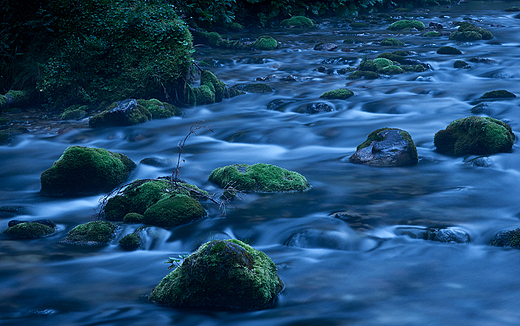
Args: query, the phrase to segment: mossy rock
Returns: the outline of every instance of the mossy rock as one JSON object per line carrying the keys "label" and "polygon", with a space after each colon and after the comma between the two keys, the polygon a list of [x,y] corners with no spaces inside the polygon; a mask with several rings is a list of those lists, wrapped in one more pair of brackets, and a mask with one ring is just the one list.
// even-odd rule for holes
{"label": "mossy rock", "polygon": [[164,119],[169,118],[175,116],[181,116],[182,114],[181,110],[174,106],[168,103],[160,101],[156,99],[144,100],[145,99],[140,99],[136,101],[140,105],[144,107],[151,113],[152,119]]}
{"label": "mossy rock", "polygon": [[377,58],[384,58],[401,64],[405,64],[407,59],[403,56],[395,53],[384,52],[384,53],[379,54]]}
{"label": "mossy rock", "polygon": [[133,213],[127,213],[123,218],[123,222],[129,224],[139,224],[143,222],[143,220],[144,216],[141,214],[131,212]]}
{"label": "mossy rock", "polygon": [[305,177],[298,173],[291,171],[269,164],[259,163],[253,165],[241,164],[236,164],[218,168],[212,171],[208,179],[223,188],[231,183],[237,190],[247,192],[278,192],[301,191],[307,190],[310,186]]}
{"label": "mossy rock", "polygon": [[400,20],[393,23],[387,28],[388,30],[399,31],[408,31],[414,29],[414,28],[418,30],[423,30],[425,29],[425,25],[421,22],[416,20]]}
{"label": "mossy rock", "polygon": [[401,41],[394,38],[388,38],[383,40],[382,40],[380,44],[382,46],[404,46],[405,44],[405,43]]}
{"label": "mossy rock", "polygon": [[361,22],[353,22],[348,25],[352,28],[365,28],[370,26],[369,23]]}
{"label": "mossy rock", "polygon": [[435,31],[429,31],[425,33],[422,35],[425,37],[438,37],[442,36],[442,33]]}
{"label": "mossy rock", "polygon": [[443,46],[437,50],[437,54],[442,54],[455,55],[459,55],[463,53],[459,50],[453,47],[449,46]]}
{"label": "mossy rock", "polygon": [[27,91],[21,90],[10,90],[4,95],[0,95],[0,110],[11,107],[23,107],[31,103],[31,93]]}
{"label": "mossy rock", "polygon": [[43,237],[54,233],[54,228],[39,222],[21,222],[23,223],[18,223],[12,226],[3,231],[5,235],[13,238],[26,239],[31,239]]}
{"label": "mossy rock", "polygon": [[107,244],[111,241],[115,234],[117,227],[116,225],[110,222],[106,221],[95,221],[79,225],[69,231],[67,237],[60,241],[60,243],[68,244],[81,245],[98,245]]}
{"label": "mossy rock", "polygon": [[64,120],[80,120],[87,116],[87,112],[90,108],[86,105],[81,106],[79,105],[75,105],[68,107],[61,115],[61,119]]}
{"label": "mossy rock", "polygon": [[372,71],[376,72],[387,66],[393,65],[393,61],[385,58],[377,58],[373,60],[366,60],[361,62],[357,69],[363,71]]}
{"label": "mossy rock", "polygon": [[450,40],[461,41],[469,42],[474,41],[482,40],[482,35],[476,31],[464,31],[460,32],[456,31],[458,32],[452,32],[449,37]]}
{"label": "mossy rock", "polygon": [[451,33],[449,37],[450,40],[465,41],[488,40],[493,39],[493,34],[486,29],[484,29],[476,26],[470,23],[466,22],[458,22],[457,24],[459,27],[457,31]]}
{"label": "mossy rock", "polygon": [[152,115],[145,106],[140,105],[136,99],[128,99],[126,100],[112,103],[107,109],[89,119],[89,126],[93,128],[99,128],[121,126],[129,126],[143,123],[152,119]]}
{"label": "mossy rock", "polygon": [[349,162],[375,166],[385,167],[392,166],[408,166],[417,164],[418,160],[417,150],[412,138],[409,133],[401,129],[395,128],[382,128],[374,131],[369,134],[364,142],[357,146],[356,152],[349,158]]}
{"label": "mossy rock", "polygon": [[239,84],[232,87],[242,92],[251,93],[265,93],[263,94],[275,92],[274,91],[274,89],[270,86],[266,84],[260,83],[253,83],[249,84]]}
{"label": "mossy rock", "polygon": [[186,100],[189,105],[200,105],[211,104],[222,101],[224,98],[228,98],[240,94],[235,92],[230,92],[226,87],[225,83],[220,80],[211,72],[207,70],[203,70],[201,74],[200,81],[200,86],[196,88],[190,85],[190,86],[186,88],[186,95],[185,93]]}
{"label": "mossy rock", "polygon": [[281,21],[281,26],[286,27],[305,28],[309,28],[314,27],[314,22],[310,19],[306,17],[302,16],[293,16],[293,17]]}
{"label": "mossy rock", "polygon": [[214,240],[200,246],[197,251],[184,259],[180,266],[166,276],[161,281],[153,290],[148,299],[166,306],[192,308],[235,309],[248,310],[265,308],[271,305],[275,300],[280,291],[285,287],[278,275],[276,266],[267,255],[238,240]]}
{"label": "mossy rock", "polygon": [[322,93],[324,94],[321,94],[320,98],[327,99],[337,99],[344,100],[349,98],[353,96],[354,94],[353,92],[347,89],[334,89],[336,90],[332,90]]}
{"label": "mossy rock", "polygon": [[497,233],[492,240],[491,239],[490,245],[494,246],[503,247],[510,247],[518,249],[520,249],[520,228],[516,228],[518,229],[510,230],[504,230]]}
{"label": "mossy rock", "polygon": [[506,7],[505,12],[516,12],[520,11],[520,8],[515,6],[507,8]]}
{"label": "mossy rock", "polygon": [[387,75],[391,75],[400,74],[404,73],[404,71],[401,67],[394,65],[389,65],[379,70],[379,73]]}
{"label": "mossy rock", "polygon": [[511,152],[515,137],[510,126],[503,122],[489,117],[471,116],[470,117],[459,119],[452,122],[447,126],[445,130],[438,131],[435,135],[434,142],[439,152],[450,155],[459,156],[474,154],[475,155],[488,155],[503,152]]}
{"label": "mossy rock", "polygon": [[364,71],[358,70],[353,72],[346,78],[350,80],[361,79],[365,79],[370,80],[377,79],[380,77],[378,73],[371,71]]}
{"label": "mossy rock", "polygon": [[122,154],[108,151],[102,148],[94,148],[78,146],[70,146],[64,152],[58,160],[47,170],[41,174],[41,194],[51,196],[67,196],[90,195],[111,190],[121,183],[126,180],[131,171],[136,167],[135,163],[126,156]]}
{"label": "mossy rock", "polygon": [[481,98],[483,99],[504,98],[514,98],[517,96],[516,95],[506,90],[493,90],[495,91],[490,91],[483,94]]}
{"label": "mossy rock", "polygon": [[279,44],[278,43],[273,37],[269,36],[260,36],[252,45],[253,48],[259,50],[265,50],[269,51],[278,48]]}
{"label": "mossy rock", "polygon": [[459,68],[457,69],[464,68],[465,68],[469,66],[470,65],[466,62],[462,60],[456,60],[453,65],[454,68]]}
{"label": "mossy rock", "polygon": [[138,234],[134,232],[125,236],[119,240],[119,246],[124,250],[128,251],[132,251],[136,250],[140,247],[141,243],[141,238]]}
{"label": "mossy rock", "polygon": [[206,212],[198,201],[185,195],[176,195],[159,201],[147,209],[144,214],[143,223],[163,227],[173,227],[188,223],[206,216]]}
{"label": "mossy rock", "polygon": [[[177,194],[189,196],[199,200],[202,197],[198,193],[209,196],[207,192],[198,188],[194,185],[180,182],[178,184],[184,187],[176,187],[167,180],[136,180],[123,189],[119,194],[109,199],[104,208],[105,219],[112,221],[124,221],[126,215],[130,213],[144,214],[147,209],[159,201],[168,198],[173,195]],[[194,191],[190,191],[184,188],[194,189]]]}

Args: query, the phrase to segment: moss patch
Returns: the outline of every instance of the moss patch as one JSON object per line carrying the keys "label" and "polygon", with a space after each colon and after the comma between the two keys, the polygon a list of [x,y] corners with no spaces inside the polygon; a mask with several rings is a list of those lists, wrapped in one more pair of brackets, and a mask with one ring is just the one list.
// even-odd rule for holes
{"label": "moss patch", "polygon": [[388,30],[399,31],[407,30],[408,31],[414,29],[414,28],[418,30],[423,30],[425,29],[425,25],[421,22],[416,20],[400,20],[393,23],[387,28]]}
{"label": "moss patch", "polygon": [[38,238],[46,236],[51,234],[54,232],[54,228],[44,224],[36,222],[23,222],[12,226],[3,231],[4,234],[8,236],[13,238],[28,239]]}
{"label": "moss patch", "polygon": [[164,305],[176,307],[205,307],[223,309],[259,309],[270,306],[284,286],[278,275],[276,266],[266,254],[253,248],[238,240],[215,240],[202,245],[196,252],[186,258],[181,265],[165,277],[153,290],[149,299]]}
{"label": "moss patch", "polygon": [[237,190],[249,192],[277,192],[300,191],[307,190],[310,186],[305,177],[298,173],[291,171],[269,164],[258,163],[253,165],[240,164],[236,164],[219,168],[213,170],[209,177],[210,181],[214,182],[223,188],[228,184],[232,184]]}
{"label": "moss patch", "polygon": [[510,126],[501,121],[487,117],[471,116],[469,117],[456,120],[450,123],[445,130],[441,130],[435,134],[434,141],[436,147],[439,152],[450,155],[460,156],[472,154],[477,155],[487,155],[502,152],[511,152],[515,137]]}
{"label": "moss patch", "polygon": [[463,41],[467,41],[488,40],[493,39],[493,34],[486,29],[480,28],[470,23],[466,22],[458,22],[457,24],[459,27],[457,31],[451,33],[449,37],[450,40]]}
{"label": "moss patch", "polygon": [[335,89],[337,90],[332,90],[325,92],[321,94],[320,98],[327,99],[337,99],[344,100],[349,98],[353,96],[354,94],[353,92],[347,89]]}
{"label": "moss patch", "polygon": [[431,31],[424,33],[423,36],[426,37],[438,37],[442,36],[442,33],[435,31]]}
{"label": "moss patch", "polygon": [[141,239],[139,235],[137,233],[133,233],[131,234],[125,235],[120,241],[119,239],[119,244],[122,249],[128,251],[132,251],[137,250],[140,246]]}
{"label": "moss patch", "polygon": [[273,37],[269,36],[260,36],[252,45],[253,48],[259,50],[273,50],[277,48],[278,48],[279,44],[278,43]]}
{"label": "moss patch", "polygon": [[119,153],[114,153],[102,148],[93,148],[77,146],[70,146],[64,152],[60,158],[47,170],[41,174],[41,193],[45,195],[54,196],[66,196],[87,195],[96,194],[105,191],[109,191],[125,180],[129,174],[136,166],[134,162],[124,155]]}
{"label": "moss patch", "polygon": [[383,40],[382,40],[380,44],[382,46],[404,46],[405,44],[405,43],[401,41],[394,38],[388,38]]}
{"label": "moss patch", "polygon": [[163,227],[172,227],[188,223],[206,216],[206,212],[198,201],[187,196],[181,195],[178,195],[158,201],[147,209],[144,214],[143,223]]}
{"label": "moss patch", "polygon": [[293,17],[281,21],[281,26],[286,27],[305,28],[309,28],[314,27],[314,22],[310,19],[306,17],[302,16],[293,16]]}
{"label": "moss patch", "polygon": [[105,221],[94,221],[79,225],[72,229],[68,234],[66,238],[60,241],[60,243],[72,244],[79,245],[93,245],[106,244],[112,239],[117,228],[115,224]]}

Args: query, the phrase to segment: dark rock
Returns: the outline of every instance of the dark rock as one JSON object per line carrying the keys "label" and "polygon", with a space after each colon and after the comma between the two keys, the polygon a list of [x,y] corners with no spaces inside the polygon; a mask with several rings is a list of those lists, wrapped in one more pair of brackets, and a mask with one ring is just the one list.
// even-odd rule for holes
{"label": "dark rock", "polygon": [[485,114],[489,113],[490,109],[488,104],[484,103],[479,103],[479,104],[475,106],[471,109],[471,113],[474,114]]}
{"label": "dark rock", "polygon": [[4,234],[8,236],[13,238],[24,239],[31,239],[43,237],[54,233],[55,223],[53,227],[49,226],[43,223],[34,222],[18,221],[10,221],[8,229],[4,230]]}
{"label": "dark rock", "polygon": [[333,43],[326,43],[320,42],[314,46],[314,50],[321,51],[332,51],[337,49],[338,47],[338,45]]}
{"label": "dark rock", "polygon": [[494,246],[505,247],[510,247],[518,249],[520,249],[520,228],[516,228],[518,229],[510,230],[503,230],[498,232],[491,241],[490,245]]}
{"label": "dark rock", "polygon": [[304,113],[313,114],[323,112],[329,112],[334,111],[334,108],[328,104],[323,102],[316,102],[318,103],[313,103],[305,104],[299,107],[295,110],[298,113]]}
{"label": "dark rock", "polygon": [[457,55],[459,55],[463,53],[459,50],[453,47],[449,46],[443,46],[437,50],[437,53],[440,54]]}
{"label": "dark rock", "polygon": [[273,110],[282,111],[287,105],[298,102],[298,100],[292,99],[276,99],[271,101],[270,101],[267,106],[268,111],[269,110]]}
{"label": "dark rock", "polygon": [[128,99],[123,101],[117,102],[111,107],[99,114],[92,117],[89,121],[89,125],[93,128],[97,128],[115,126],[128,126],[146,122],[152,118],[151,113],[143,107],[139,107],[136,99]]}
{"label": "dark rock", "polygon": [[169,159],[161,158],[157,158],[151,157],[153,158],[145,158],[140,161],[140,164],[148,165],[156,167],[165,167],[169,166],[173,164],[173,161]]}
{"label": "dark rock", "polygon": [[233,88],[243,92],[250,93],[270,93],[274,92],[274,89],[270,86],[266,84],[258,83],[253,83],[249,84],[239,84],[232,87]]}
{"label": "dark rock", "polygon": [[397,235],[405,235],[409,236],[414,239],[419,239],[442,242],[443,243],[469,243],[470,239],[469,235],[464,231],[454,228],[430,228],[426,229],[418,228],[399,228],[395,231]]}
{"label": "dark rock", "polygon": [[466,68],[470,65],[468,63],[462,60],[456,60],[453,65],[454,68]]}
{"label": "dark rock", "polygon": [[478,157],[473,159],[472,159],[467,162],[464,163],[465,166],[478,167],[489,167],[493,164],[491,164],[491,160],[487,157]]}
{"label": "dark rock", "polygon": [[350,162],[363,164],[373,166],[407,166],[417,164],[418,160],[417,151],[414,143],[411,137],[406,131],[395,128],[383,128],[375,131],[368,135],[367,140],[358,146],[356,152],[349,159]]}
{"label": "dark rock", "polygon": [[474,57],[469,59],[470,62],[478,63],[482,63],[489,64],[496,63],[496,60],[490,59],[491,58],[479,57]]}
{"label": "dark rock", "polygon": [[443,27],[443,25],[439,23],[431,22],[429,24],[429,28],[438,29],[442,29]]}
{"label": "dark rock", "polygon": [[484,99],[489,99],[508,98],[516,98],[516,95],[506,90],[493,90],[495,91],[490,91],[483,94],[481,98]]}

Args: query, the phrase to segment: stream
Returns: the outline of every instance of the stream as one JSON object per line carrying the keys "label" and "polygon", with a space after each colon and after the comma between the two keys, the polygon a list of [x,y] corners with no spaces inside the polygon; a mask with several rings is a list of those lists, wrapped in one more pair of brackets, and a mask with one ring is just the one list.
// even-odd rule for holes
{"label": "stream", "polygon": [[[0,230],[6,229],[9,220],[52,219],[58,226],[57,232],[47,237],[31,240],[19,240],[0,235],[0,325],[8,325],[312,325],[520,325],[518,266],[510,263],[520,260],[520,250],[487,245],[499,230],[520,228],[520,151],[516,142],[512,152],[483,157],[481,167],[469,162],[478,156],[452,157],[436,152],[432,138],[454,120],[469,116],[486,91],[505,89],[520,96],[520,20],[504,10],[519,2],[470,1],[459,5],[427,8],[397,15],[443,24],[445,32],[457,29],[453,22],[465,19],[494,33],[494,40],[467,42],[449,41],[447,36],[428,38],[417,32],[389,33],[387,23],[353,30],[340,19],[321,21],[317,29],[283,29],[246,34],[251,40],[268,33],[283,45],[274,51],[233,51],[197,47],[195,59],[213,62],[209,69],[229,86],[255,82],[256,77],[275,76],[264,82],[275,89],[271,94],[248,93],[214,104],[183,108],[183,116],[127,127],[90,129],[86,120],[81,122],[62,121],[49,127],[29,126],[32,132],[16,136],[11,146],[0,146]],[[51,166],[69,145],[100,147],[125,154],[137,163],[146,158],[157,158],[161,166],[139,164],[128,180],[170,175],[177,162],[178,144],[196,122],[209,127],[190,137],[184,149],[181,179],[214,193],[220,189],[207,179],[214,168],[237,163],[269,163],[303,174],[313,187],[302,193],[251,193],[227,204],[225,216],[212,202],[202,202],[209,216],[185,226],[168,229],[147,227],[141,249],[129,253],[120,249],[118,240],[142,225],[123,225],[112,243],[102,247],[80,247],[57,243],[76,225],[94,220],[101,195],[75,198],[53,198],[40,196],[40,174]],[[272,308],[256,311],[212,311],[167,308],[149,303],[146,297],[168,272],[166,259],[194,252],[205,241],[231,238],[245,240],[272,258],[286,287]],[[417,147],[420,163],[411,167],[380,168],[348,163],[348,158],[373,130],[390,126],[409,131]],[[324,74],[317,69],[355,68],[365,56],[373,60],[379,53],[398,50],[415,51],[411,58],[430,64],[432,70],[389,76],[374,80],[346,80],[347,74]],[[520,129],[520,97],[488,101],[483,114],[509,123],[516,135]],[[470,243],[446,243],[417,239],[399,233],[401,229],[449,228],[469,234]],[[294,112],[299,105],[324,101],[335,110],[313,114]],[[319,100],[324,91],[346,87],[356,94],[347,100]],[[453,68],[454,60],[468,61],[476,56],[493,60],[471,64],[470,70]],[[297,99],[281,111],[266,109],[274,99]],[[436,50],[447,44],[462,50],[462,55],[437,55]],[[392,36],[406,43],[405,47],[384,47],[377,43]],[[331,42],[339,45],[336,51],[313,51],[316,42]],[[340,63],[327,64],[324,60],[341,58]],[[353,38],[354,45],[342,42]],[[297,81],[285,80],[291,74]]]}

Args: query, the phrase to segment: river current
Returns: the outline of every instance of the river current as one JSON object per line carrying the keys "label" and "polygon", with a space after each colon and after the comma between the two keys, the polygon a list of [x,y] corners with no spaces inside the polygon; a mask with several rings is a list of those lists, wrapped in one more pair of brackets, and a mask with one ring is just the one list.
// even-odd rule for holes
{"label": "river current", "polygon": [[[451,157],[435,152],[433,136],[455,119],[469,116],[483,93],[504,88],[520,97],[520,19],[503,10],[519,2],[471,1],[450,7],[437,7],[396,15],[442,24],[448,32],[456,29],[452,22],[467,19],[495,34],[494,40],[471,42],[449,41],[447,36],[428,38],[416,32],[389,34],[385,24],[351,30],[339,20],[321,22],[317,29],[269,31],[283,46],[275,51],[227,51],[198,48],[194,58],[216,63],[209,69],[229,85],[254,82],[257,77],[276,75],[266,83],[275,89],[271,94],[249,93],[214,104],[183,109],[183,116],[122,128],[90,129],[85,121],[71,128],[68,122],[17,136],[11,145],[0,147],[0,229],[4,230],[11,219],[28,220],[53,219],[59,230],[51,236],[33,240],[14,240],[0,235],[0,325],[412,325],[520,325],[518,263],[520,250],[488,246],[496,231],[520,227],[520,151],[516,143],[512,152],[485,157],[485,167],[466,164],[477,156]],[[280,194],[251,194],[227,204],[225,217],[212,203],[203,203],[209,217],[175,229],[148,228],[141,249],[131,252],[122,251],[116,241],[140,225],[124,225],[113,243],[104,247],[76,247],[57,243],[76,225],[94,220],[100,196],[73,198],[51,198],[40,196],[40,175],[71,145],[98,147],[123,153],[136,162],[155,157],[165,164],[157,167],[140,163],[129,180],[169,175],[177,162],[177,143],[185,137],[191,125],[200,120],[214,131],[203,129],[189,139],[183,153],[182,178],[214,193],[220,189],[206,179],[214,168],[236,163],[269,163],[303,174],[313,187],[308,192]],[[272,258],[286,287],[272,308],[248,312],[223,312],[164,308],[148,302],[146,297],[167,273],[166,259],[190,253],[207,240],[230,238],[245,239]],[[396,127],[409,131],[417,147],[420,162],[413,167],[379,168],[348,163],[348,158],[371,131],[384,127]],[[322,65],[329,69],[356,67],[365,55],[371,60],[382,52],[402,49],[416,52],[411,58],[430,64],[432,69],[419,73],[408,73],[372,80],[347,80],[345,74],[328,74],[317,71]],[[321,92],[346,87],[356,94],[347,100],[325,100],[335,111],[313,114],[297,113],[291,104],[283,111],[267,110],[268,103],[275,99],[298,99],[300,104],[318,102]],[[471,242],[462,244],[413,239],[397,231],[403,228],[433,228],[448,227],[468,233]],[[488,101],[483,114],[508,122],[516,135],[520,129],[520,98]],[[453,62],[478,57],[490,58],[492,62],[471,63],[471,69],[454,69]],[[438,55],[436,50],[445,44],[460,48],[462,55]],[[392,36],[406,43],[405,47],[381,47],[378,42]],[[339,44],[337,51],[313,51],[318,41]],[[347,58],[340,64],[325,64],[324,59]],[[291,74],[297,81],[282,80]],[[342,43],[346,39],[354,39],[354,44]],[[248,34],[251,39],[261,34]]]}

